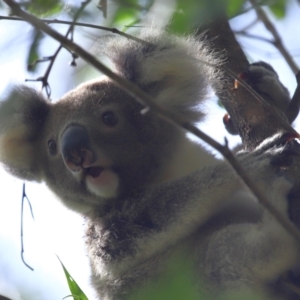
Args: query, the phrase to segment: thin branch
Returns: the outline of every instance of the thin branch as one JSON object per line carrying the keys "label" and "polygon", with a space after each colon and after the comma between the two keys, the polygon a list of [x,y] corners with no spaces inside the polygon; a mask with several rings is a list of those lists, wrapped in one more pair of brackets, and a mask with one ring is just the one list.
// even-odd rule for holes
{"label": "thin branch", "polygon": [[0,300],[13,300],[2,295],[0,295]]}
{"label": "thin branch", "polygon": [[256,0],[249,0],[255,10],[258,17],[262,22],[266,28],[272,35],[274,39],[274,45],[279,51],[282,55],[294,73],[294,74],[298,74],[299,68],[285,47],[279,34],[269,18],[262,8],[257,4]]}
{"label": "thin branch", "polygon": [[[103,26],[95,25],[87,23],[66,21],[55,19],[51,20],[47,19],[41,19],[41,21],[42,21],[49,25],[50,24],[54,24],[71,25],[96,29],[110,32],[127,38],[141,43],[147,43],[147,42],[143,40],[133,36],[129,34],[127,34],[115,28],[111,28]],[[25,20],[21,18],[15,17],[1,16],[0,14],[0,20],[7,20],[20,21],[24,22]]]}
{"label": "thin branch", "polygon": [[[48,81],[49,76],[55,61],[62,48],[63,48],[61,44],[60,44],[54,54],[46,59],[44,58],[40,60],[35,61],[35,63],[40,62],[50,61],[50,62],[46,70],[44,75],[35,79],[27,79],[24,81],[41,81],[42,83],[42,89],[46,90],[47,97],[50,98],[51,93],[51,89],[49,84]],[[72,22],[69,22],[70,26],[65,36],[67,39],[70,34],[71,36],[70,40],[73,40],[73,37],[74,25],[81,14],[85,8],[90,2],[92,0],[87,0],[82,2],[80,7],[76,13]],[[71,52],[73,59],[71,63],[72,67],[76,65],[75,60],[78,56]]]}
{"label": "thin branch", "polygon": [[22,10],[17,3],[12,0],[3,0],[12,10],[17,15],[49,35],[53,38],[61,43],[63,47],[75,52],[88,63],[112,79],[118,86],[145,106],[153,111],[159,116],[167,121],[185,129],[206,142],[211,146],[222,154],[239,176],[239,177],[253,193],[261,203],[285,229],[296,239],[300,242],[300,233],[291,221],[282,215],[268,200],[262,192],[261,192],[243,169],[227,146],[224,146],[220,144],[178,115],[162,107],[155,103],[154,99],[134,84],[123,78],[117,75],[78,45],[69,40],[62,35],[52,29],[42,21]]}
{"label": "thin branch", "polygon": [[34,269],[25,262],[24,255],[24,251],[23,234],[23,224],[24,206],[24,202],[26,199],[29,206],[32,218],[34,219],[32,207],[30,202],[26,194],[25,187],[25,183],[23,183],[22,197],[21,204],[21,258],[23,262],[29,269],[33,271]]}
{"label": "thin branch", "polygon": [[[255,25],[258,21],[258,19],[256,18],[252,21],[242,29],[237,31],[240,32],[246,32],[244,31],[248,30]],[[243,13],[245,13],[248,11],[243,11]],[[1,20],[1,16],[0,18]]]}
{"label": "thin branch", "polygon": [[273,45],[275,45],[274,40],[271,40],[257,35],[251,34],[245,31],[235,31],[233,32],[237,35],[240,35],[245,37],[254,39],[262,41],[269,43]]}

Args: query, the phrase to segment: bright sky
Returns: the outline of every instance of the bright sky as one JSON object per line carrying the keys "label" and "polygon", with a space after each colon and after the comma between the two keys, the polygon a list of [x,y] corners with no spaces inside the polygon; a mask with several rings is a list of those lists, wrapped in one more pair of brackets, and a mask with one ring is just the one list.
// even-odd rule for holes
{"label": "bright sky", "polygon": [[[26,183],[26,190],[34,211],[35,221],[31,218],[27,203],[25,203],[24,240],[26,261],[35,271],[30,270],[22,263],[20,255],[20,214],[22,182],[8,175],[4,170],[0,169],[1,188],[0,201],[0,294],[8,296],[15,300],[21,299],[30,300],[57,300],[61,299],[69,294],[66,281],[63,272],[56,255],[57,254],[63,262],[71,274],[90,298],[94,299],[93,292],[88,284],[89,265],[86,256],[82,239],[83,233],[83,222],[80,216],[65,209],[48,190],[43,184]],[[10,40],[12,54],[0,57],[1,70],[0,91],[3,91],[11,83],[22,82],[29,76],[24,73],[24,57],[18,56],[26,47],[26,35],[30,33],[30,27],[22,23],[16,24],[12,22],[0,21],[0,36],[2,43],[0,47],[1,53],[5,41],[11,39],[12,26],[17,26],[19,31],[22,32],[17,40]],[[245,50],[253,61],[262,60],[271,63],[279,73],[282,81],[292,94],[296,86],[295,78],[289,68],[276,49],[264,42],[254,42],[248,39],[241,39]],[[300,9],[296,1],[292,1],[286,19],[278,23],[278,29],[286,45],[300,66],[299,52],[299,39],[294,38],[300,36]],[[207,110],[210,116],[202,128],[220,142],[224,142],[224,135],[228,136],[223,128],[222,121],[223,111],[213,103],[209,103]],[[60,56],[50,78],[53,86],[55,86],[55,79],[60,81],[76,72],[65,63],[71,59],[65,55]],[[60,84],[58,88],[52,88],[54,99],[59,97],[65,92],[72,87],[72,83]],[[243,28],[240,17],[232,21],[233,27],[238,29]],[[263,27],[256,26],[254,33],[269,36]],[[43,53],[45,55],[53,53],[55,46],[52,42]],[[238,140],[229,138],[232,144]],[[40,84],[35,84],[36,88],[40,88]],[[248,17],[253,21],[253,15]]]}

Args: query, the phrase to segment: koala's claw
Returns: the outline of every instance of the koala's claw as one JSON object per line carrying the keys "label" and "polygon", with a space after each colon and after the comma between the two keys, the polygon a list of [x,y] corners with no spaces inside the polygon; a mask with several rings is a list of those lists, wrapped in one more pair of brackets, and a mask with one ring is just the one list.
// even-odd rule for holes
{"label": "koala's claw", "polygon": [[223,123],[226,129],[229,133],[233,135],[237,135],[238,133],[238,132],[233,123],[231,118],[230,117],[228,113],[226,113],[223,118]]}

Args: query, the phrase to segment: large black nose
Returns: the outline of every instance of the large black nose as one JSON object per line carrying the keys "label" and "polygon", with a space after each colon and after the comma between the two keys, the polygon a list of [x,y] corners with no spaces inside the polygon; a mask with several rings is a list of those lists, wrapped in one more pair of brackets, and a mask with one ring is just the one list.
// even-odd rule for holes
{"label": "large black nose", "polygon": [[89,136],[87,130],[82,126],[76,125],[72,125],[66,129],[61,138],[60,145],[60,150],[62,154],[65,164],[71,171],[76,172],[88,167],[95,161],[95,155],[91,148],[91,144]]}

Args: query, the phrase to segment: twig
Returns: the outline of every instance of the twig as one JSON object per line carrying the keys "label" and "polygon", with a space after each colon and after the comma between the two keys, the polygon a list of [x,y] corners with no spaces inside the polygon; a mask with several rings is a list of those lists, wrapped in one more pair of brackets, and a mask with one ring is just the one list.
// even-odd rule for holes
{"label": "twig", "polygon": [[21,206],[21,258],[23,262],[29,269],[33,271],[34,269],[25,262],[24,255],[24,251],[23,234],[23,218],[24,210],[23,212],[24,207],[24,203],[25,199],[26,199],[29,206],[32,218],[34,219],[32,207],[30,202],[26,194],[25,187],[25,183],[23,183],[22,195]]}
{"label": "twig", "polygon": [[0,295],[0,300],[13,300],[2,295]]}
{"label": "twig", "polygon": [[[252,21],[242,29],[237,31],[238,33],[240,32],[244,32],[254,26],[258,21],[258,19],[256,18]],[[244,14],[246,11],[243,11]],[[248,9],[248,12],[250,9],[252,8]],[[0,18],[1,20],[1,16]]]}
{"label": "twig", "polygon": [[274,39],[273,43],[274,45],[279,51],[285,59],[288,64],[294,73],[296,75],[299,70],[299,69],[297,65],[283,44],[280,36],[277,31],[275,27],[270,20],[267,15],[261,7],[257,4],[256,0],[249,0],[255,10],[258,17],[262,22],[266,28],[272,35]]}
{"label": "twig", "polygon": [[[49,84],[48,81],[49,76],[55,61],[59,53],[63,47],[61,46],[63,45],[59,45],[59,46],[53,55],[47,58],[47,61],[51,61],[50,62],[46,70],[44,75],[35,79],[27,79],[24,81],[41,81],[42,83],[42,89],[44,89],[45,87],[46,93],[48,98],[50,98],[51,93],[51,89]],[[74,25],[81,14],[85,8],[90,2],[92,0],[87,0],[82,2],[80,7],[76,13],[72,22],[68,22],[70,26],[66,34],[66,39],[71,33],[71,38],[69,39],[73,40],[73,35]],[[75,60],[77,55],[71,52],[72,56],[73,56],[73,60],[71,64],[73,66],[75,65],[74,60]],[[45,58],[44,59],[35,61],[35,63],[39,62],[43,62],[46,61]]]}
{"label": "twig", "polygon": [[267,38],[262,37],[257,35],[251,34],[245,31],[235,31],[233,32],[237,35],[241,35],[245,37],[251,38],[262,41],[269,43],[273,45],[275,45],[274,41]]}
{"label": "twig", "polygon": [[[55,19],[51,20],[47,19],[42,19],[40,20],[44,22],[47,24],[56,24],[71,25],[83,27],[92,28],[110,32],[127,38],[141,43],[147,43],[147,42],[143,40],[133,36],[129,34],[127,34],[115,28],[111,28],[103,26],[95,25],[87,23],[66,21]],[[0,14],[0,20],[7,20],[20,21],[24,22],[24,19],[16,17],[1,16]]]}
{"label": "twig", "polygon": [[78,45],[69,40],[62,35],[52,29],[42,21],[22,10],[17,3],[12,0],[2,0],[11,8],[14,13],[44,32],[62,44],[62,46],[72,50],[88,63],[109,77],[122,89],[141,103],[153,111],[162,118],[175,125],[183,128],[192,133],[206,142],[211,146],[222,154],[239,176],[239,177],[253,193],[261,203],[285,229],[295,238],[300,242],[300,233],[295,226],[274,207],[268,200],[262,192],[258,189],[254,183],[243,169],[226,145],[224,146],[220,144],[178,115],[156,104],[153,98],[139,88],[134,84],[123,78],[117,75]]}

